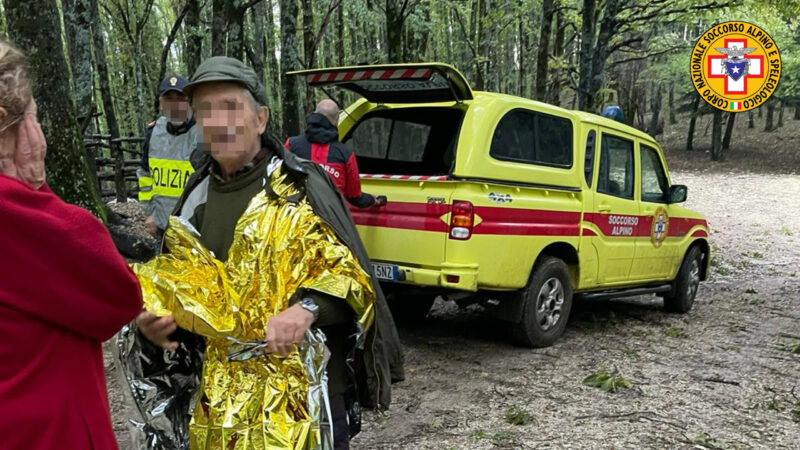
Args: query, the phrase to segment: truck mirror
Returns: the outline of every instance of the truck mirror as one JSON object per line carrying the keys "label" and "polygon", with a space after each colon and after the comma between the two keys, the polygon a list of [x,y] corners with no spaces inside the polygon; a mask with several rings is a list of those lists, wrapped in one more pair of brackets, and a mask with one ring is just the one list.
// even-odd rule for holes
{"label": "truck mirror", "polygon": [[668,203],[681,203],[686,201],[688,188],[684,185],[673,185],[669,187],[668,196]]}

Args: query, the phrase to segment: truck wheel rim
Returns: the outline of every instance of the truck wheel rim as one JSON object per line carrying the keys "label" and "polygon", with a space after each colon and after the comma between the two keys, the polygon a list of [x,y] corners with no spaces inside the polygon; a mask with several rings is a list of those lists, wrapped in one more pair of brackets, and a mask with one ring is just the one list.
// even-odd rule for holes
{"label": "truck wheel rim", "polygon": [[547,280],[542,286],[537,296],[536,311],[536,318],[539,325],[543,331],[547,331],[557,324],[560,319],[565,296],[563,284],[558,278],[552,277]]}
{"label": "truck wheel rim", "polygon": [[696,259],[694,259],[690,268],[687,286],[687,295],[689,299],[693,299],[696,294],[700,281],[700,272],[699,261]]}

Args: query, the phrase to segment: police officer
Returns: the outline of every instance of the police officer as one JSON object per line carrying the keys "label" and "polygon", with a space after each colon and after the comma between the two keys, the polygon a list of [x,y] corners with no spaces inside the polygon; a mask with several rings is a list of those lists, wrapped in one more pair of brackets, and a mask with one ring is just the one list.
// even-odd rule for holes
{"label": "police officer", "polygon": [[189,83],[185,77],[173,75],[162,79],[159,88],[159,104],[162,115],[148,126],[143,147],[141,166],[137,172],[140,190],[139,199],[144,206],[147,217],[145,225],[149,233],[155,237],[160,237],[167,225],[167,220],[184,188],[185,183],[194,170],[189,158],[196,147],[196,133],[195,120],[183,89]]}

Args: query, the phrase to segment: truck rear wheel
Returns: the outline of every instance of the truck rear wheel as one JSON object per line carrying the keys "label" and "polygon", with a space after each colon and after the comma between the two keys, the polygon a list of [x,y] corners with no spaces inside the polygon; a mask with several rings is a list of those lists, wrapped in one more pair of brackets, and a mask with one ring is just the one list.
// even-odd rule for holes
{"label": "truck rear wheel", "polygon": [[701,277],[703,252],[696,246],[691,248],[684,258],[673,285],[673,289],[671,294],[664,297],[664,309],[669,312],[680,313],[688,313],[691,309],[700,284]]}
{"label": "truck rear wheel", "polygon": [[512,337],[517,344],[529,347],[546,347],[552,345],[563,333],[571,310],[573,293],[567,265],[560,259],[553,257],[545,256],[537,263],[527,286],[520,293],[523,303],[523,310],[521,320],[512,331]]}

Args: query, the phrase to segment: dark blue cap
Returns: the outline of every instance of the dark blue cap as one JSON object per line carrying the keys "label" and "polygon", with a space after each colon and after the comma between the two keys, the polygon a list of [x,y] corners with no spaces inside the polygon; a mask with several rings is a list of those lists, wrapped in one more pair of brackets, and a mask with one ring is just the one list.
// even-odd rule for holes
{"label": "dark blue cap", "polygon": [[189,81],[185,77],[174,75],[172,75],[167,77],[162,80],[159,86],[159,96],[163,95],[170,91],[175,91],[183,94],[183,90]]}

